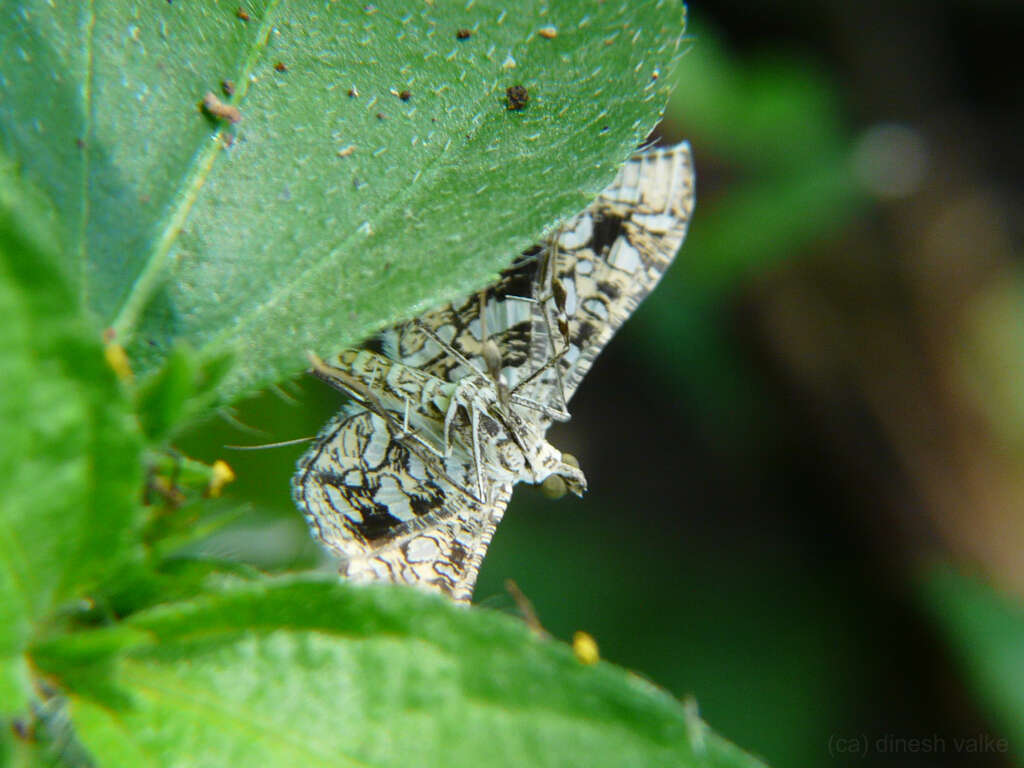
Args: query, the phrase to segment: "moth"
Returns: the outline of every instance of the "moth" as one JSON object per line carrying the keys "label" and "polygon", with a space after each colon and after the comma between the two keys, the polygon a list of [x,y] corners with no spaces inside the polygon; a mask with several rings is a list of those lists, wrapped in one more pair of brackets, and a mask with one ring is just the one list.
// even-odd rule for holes
{"label": "moth", "polygon": [[368,348],[347,350],[325,361],[313,356],[313,374],[348,395],[351,401],[323,429],[300,461],[292,483],[294,497],[315,538],[341,561],[340,573],[353,582],[395,582],[439,592],[468,603],[486,550],[517,482],[542,483],[557,493],[586,491],[586,477],[573,459],[550,444],[545,436],[552,422],[568,420],[569,401],[600,351],[662,277],[683,241],[695,203],[694,176],[689,146],[684,144],[637,151],[594,202],[523,253],[488,288],[386,330]]}

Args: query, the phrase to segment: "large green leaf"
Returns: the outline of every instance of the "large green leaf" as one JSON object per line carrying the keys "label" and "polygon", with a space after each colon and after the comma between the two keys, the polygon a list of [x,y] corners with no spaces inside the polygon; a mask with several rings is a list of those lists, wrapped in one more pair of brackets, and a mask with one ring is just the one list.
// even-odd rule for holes
{"label": "large green leaf", "polygon": [[[62,639],[39,651],[39,662],[68,688],[79,737],[103,766],[343,765],[348,766],[659,766],[757,766],[761,764],[716,737],[677,701],[639,678],[608,665],[584,666],[564,645],[535,636],[520,622],[499,614],[459,608],[441,599],[394,587],[354,588],[329,581],[291,579],[231,586],[206,597],[137,614],[123,628]],[[116,690],[95,684],[95,669],[110,671]]]}
{"label": "large green leaf", "polygon": [[[542,230],[581,207],[614,175],[617,165],[654,125],[666,105],[668,76],[681,51],[683,8],[676,0],[649,2],[470,3],[334,2],[327,0],[249,0],[242,20],[238,1],[59,3],[38,0],[7,5],[0,14],[0,49],[5,51],[4,77],[0,78],[0,138],[29,174],[56,202],[78,290],[101,327],[113,326],[141,372],[154,369],[179,339],[206,356],[235,351],[236,366],[220,387],[225,398],[276,381],[302,367],[304,348],[328,351],[352,343],[383,325],[481,285]],[[231,127],[199,112],[199,101],[230,79],[243,120]],[[518,83],[527,87],[531,99],[521,112],[505,108],[505,89]]]}
{"label": "large green leaf", "polygon": [[0,714],[21,708],[30,690],[21,655],[33,623],[65,601],[77,597],[133,554],[134,515],[142,478],[139,439],[123,393],[104,359],[99,337],[91,334],[74,295],[54,264],[55,230],[44,201],[22,183],[14,169],[0,157],[0,313],[5,327],[0,335],[0,368],[4,376],[0,394]]}

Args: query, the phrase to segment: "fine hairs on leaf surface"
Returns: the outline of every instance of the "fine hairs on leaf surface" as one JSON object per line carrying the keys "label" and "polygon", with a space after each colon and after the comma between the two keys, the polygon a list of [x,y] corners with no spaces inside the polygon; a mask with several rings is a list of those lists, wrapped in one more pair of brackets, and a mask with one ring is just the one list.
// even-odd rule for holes
{"label": "fine hairs on leaf surface", "polygon": [[[327,577],[320,580],[293,577],[227,585],[190,601],[142,612],[128,620],[120,638],[106,640],[71,637],[38,650],[42,664],[71,690],[71,710],[81,726],[81,738],[104,766],[134,765],[142,755],[159,756],[161,765],[294,764],[404,766],[414,754],[419,765],[761,766],[711,733],[676,701],[649,684],[609,665],[584,666],[566,646],[539,639],[524,625],[497,614],[462,610],[447,602],[393,587],[352,588]],[[92,667],[109,663],[116,690],[97,691],[90,685]],[[109,707],[121,695],[130,695],[131,706]],[[89,649],[76,653],[76,642]]]}
{"label": "fine hairs on leaf surface", "polygon": [[[562,643],[536,638],[516,620],[399,589],[355,589],[327,576],[270,578],[246,568],[167,558],[166,540],[145,547],[154,517],[175,507],[144,506],[144,472],[181,428],[223,403],[302,369],[304,349],[339,350],[386,324],[483,284],[548,226],[583,207],[656,123],[666,99],[666,75],[681,53],[682,12],[678,2],[532,4],[513,9],[486,0],[449,9],[402,3],[268,2],[224,3],[53,3],[28,0],[0,9],[0,153],[0,302],[7,329],[0,337],[0,361],[7,376],[0,397],[6,440],[0,449],[0,762],[105,765],[408,765],[412,754],[424,765],[761,765],[717,737],[669,695],[611,665],[582,666]],[[103,359],[102,338],[123,344],[136,379],[118,378]],[[242,115],[237,123],[220,122],[199,106],[211,90]],[[38,738],[41,706],[68,725],[55,745]],[[530,93],[525,108],[510,113],[502,97],[515,84]]]}

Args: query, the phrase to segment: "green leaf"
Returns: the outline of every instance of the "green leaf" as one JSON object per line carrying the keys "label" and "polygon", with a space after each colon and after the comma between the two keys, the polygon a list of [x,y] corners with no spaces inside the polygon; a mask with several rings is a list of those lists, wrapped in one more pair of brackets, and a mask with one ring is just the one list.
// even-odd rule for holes
{"label": "green leaf", "polygon": [[1013,745],[1015,755],[1024,754],[1024,604],[1021,600],[999,592],[977,579],[959,573],[949,568],[933,570],[924,582],[922,595],[927,608],[946,633],[971,686],[997,726]]}
{"label": "green leaf", "polygon": [[160,444],[167,440],[191,420],[207,411],[216,402],[215,389],[230,368],[230,359],[226,357],[199,360],[187,344],[179,344],[170,351],[161,368],[148,377],[138,388],[136,394],[136,407],[143,432],[152,443]]}
{"label": "green leaf", "polygon": [[[352,588],[336,582],[291,578],[229,587],[201,598],[135,615],[126,624],[151,638],[103,660],[96,651],[116,647],[127,635],[91,643],[81,636],[59,640],[39,654],[38,661],[67,687],[79,736],[101,765],[220,766],[224,765],[461,766],[761,766],[758,762],[720,739],[677,701],[640,678],[606,664],[583,666],[562,643],[536,637],[521,622],[499,614],[459,608],[441,599],[394,587]],[[112,672],[119,694],[94,687],[89,656]],[[72,650],[76,642],[88,646],[82,653]]]}
{"label": "green leaf", "polygon": [[0,315],[5,321],[0,340],[0,369],[5,373],[0,393],[0,647],[0,713],[21,709],[30,691],[22,654],[32,623],[89,588],[132,556],[138,491],[141,485],[140,442],[122,390],[104,359],[98,331],[93,332],[55,262],[52,213],[45,200],[21,181],[14,168],[0,157]]}
{"label": "green leaf", "polygon": [[[177,341],[187,341],[203,358],[234,351],[236,363],[218,391],[227,399],[274,382],[302,368],[307,347],[326,353],[357,341],[382,326],[485,284],[517,252],[557,220],[582,208],[615,173],[617,165],[653,127],[664,108],[683,28],[683,8],[676,0],[641,3],[531,3],[513,7],[490,0],[445,7],[386,0],[371,4],[306,0],[247,1],[248,22],[237,17],[238,3],[157,3],[51,4],[38,0],[0,10],[0,49],[5,50],[5,75],[0,84],[0,131],[30,178],[56,201],[78,292],[103,326],[112,326],[142,374],[157,368]],[[233,126],[201,113],[198,102],[229,79],[243,120]],[[506,109],[505,88],[520,84],[529,89],[529,103],[520,112]]]}

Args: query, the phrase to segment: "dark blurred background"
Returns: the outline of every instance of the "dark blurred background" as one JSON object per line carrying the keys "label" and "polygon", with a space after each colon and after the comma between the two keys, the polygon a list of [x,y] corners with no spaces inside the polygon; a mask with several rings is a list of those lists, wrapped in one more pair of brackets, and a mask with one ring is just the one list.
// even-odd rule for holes
{"label": "dark blurred background", "polygon": [[[605,658],[635,670],[680,697],[693,695],[713,728],[778,767],[863,763],[886,766],[1024,765],[1024,275],[1021,270],[1024,101],[1017,58],[1024,35],[1024,5],[1018,1],[862,3],[712,0],[691,6],[690,45],[661,134],[667,140],[690,139],[698,172],[698,206],[687,242],[666,280],[600,358],[572,403],[573,421],[552,431],[553,444],[578,456],[591,481],[587,499],[550,502],[533,488],[519,487],[482,570],[476,600],[499,610],[516,611],[503,582],[514,578],[550,633],[566,640],[579,628],[595,636]],[[179,442],[184,452],[207,461],[225,457],[240,476],[229,497],[247,502],[245,517],[209,542],[206,550],[277,569],[324,562],[289,499],[288,480],[302,446],[249,453],[226,451],[225,443],[257,443],[313,434],[339,404],[339,396],[309,379],[251,401]]]}

